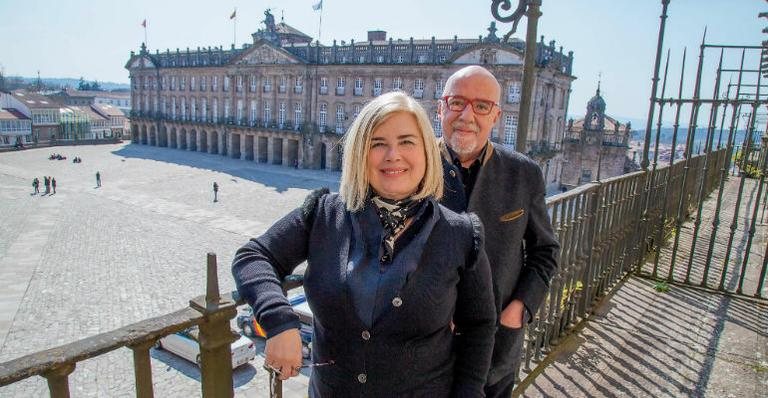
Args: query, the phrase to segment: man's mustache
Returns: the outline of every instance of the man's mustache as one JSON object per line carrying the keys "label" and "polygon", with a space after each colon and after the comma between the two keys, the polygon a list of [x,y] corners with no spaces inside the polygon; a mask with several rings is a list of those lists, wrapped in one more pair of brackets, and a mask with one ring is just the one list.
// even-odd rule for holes
{"label": "man's mustache", "polygon": [[479,128],[476,124],[472,123],[471,124],[460,122],[453,122],[450,126],[454,129],[465,130],[471,131],[476,133],[479,132]]}

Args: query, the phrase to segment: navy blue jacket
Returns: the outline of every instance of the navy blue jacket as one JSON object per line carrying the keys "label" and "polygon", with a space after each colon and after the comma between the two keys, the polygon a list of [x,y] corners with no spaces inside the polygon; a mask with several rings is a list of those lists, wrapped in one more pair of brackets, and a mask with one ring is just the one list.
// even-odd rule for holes
{"label": "navy blue jacket", "polygon": [[[270,337],[298,325],[298,318],[281,292],[280,281],[306,259],[307,265],[304,280],[304,289],[314,316],[313,362],[321,363],[333,360],[335,365],[314,368],[310,382],[310,397],[480,397],[490,363],[496,321],[488,261],[483,248],[482,229],[476,218],[457,214],[432,201],[439,217],[432,230],[418,264],[397,297],[393,297],[390,307],[368,329],[357,316],[347,282],[348,255],[353,241],[364,237],[355,235],[357,213],[348,212],[338,195],[326,194],[292,212],[274,224],[264,235],[252,240],[237,251],[233,264],[233,273],[239,292],[253,308],[259,322]],[[455,331],[451,331],[451,322],[455,323]]]}

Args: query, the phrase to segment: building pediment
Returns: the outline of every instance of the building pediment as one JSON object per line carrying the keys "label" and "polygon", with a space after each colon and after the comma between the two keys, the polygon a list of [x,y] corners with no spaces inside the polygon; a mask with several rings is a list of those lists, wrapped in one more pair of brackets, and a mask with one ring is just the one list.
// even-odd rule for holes
{"label": "building pediment", "polygon": [[298,64],[303,62],[291,54],[283,50],[265,42],[256,43],[249,49],[233,61],[234,64],[239,65],[250,65],[273,64]]}
{"label": "building pediment", "polygon": [[523,56],[516,49],[505,47],[501,45],[478,45],[457,53],[451,62],[455,64],[480,65],[484,64],[497,65],[523,65]]}
{"label": "building pediment", "polygon": [[155,68],[156,67],[155,63],[148,56],[144,55],[139,55],[133,57],[128,63],[127,68],[130,69]]}

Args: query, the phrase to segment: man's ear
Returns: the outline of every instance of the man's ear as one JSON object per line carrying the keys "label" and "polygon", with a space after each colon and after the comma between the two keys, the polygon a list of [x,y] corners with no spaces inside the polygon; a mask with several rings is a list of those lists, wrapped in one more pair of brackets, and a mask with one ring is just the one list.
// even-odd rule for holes
{"label": "man's ear", "polygon": [[493,124],[495,125],[498,121],[500,117],[501,111],[499,107],[498,106],[493,109],[495,110],[493,118]]}

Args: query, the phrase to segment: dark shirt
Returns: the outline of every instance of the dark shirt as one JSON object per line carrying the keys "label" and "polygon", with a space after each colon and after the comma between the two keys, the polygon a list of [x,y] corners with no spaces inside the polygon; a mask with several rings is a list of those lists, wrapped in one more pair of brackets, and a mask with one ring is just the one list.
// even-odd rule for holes
{"label": "dark shirt", "polygon": [[416,268],[425,244],[434,223],[432,206],[434,205],[431,201],[425,200],[415,215],[412,223],[395,242],[393,259],[381,261],[384,253],[382,244],[383,228],[378,218],[375,206],[369,202],[363,210],[353,216],[353,224],[359,232],[355,234],[354,243],[351,248],[347,271],[351,294],[358,317],[370,328],[378,317],[389,307],[388,303],[398,297],[408,277]]}
{"label": "dark shirt", "polygon": [[467,199],[470,197],[481,168],[482,166],[482,160],[485,156],[488,146],[487,142],[483,149],[479,155],[468,168],[463,167],[456,153],[448,146],[446,146],[451,157],[453,163],[458,169],[460,173],[462,182],[464,186],[465,195]]}

